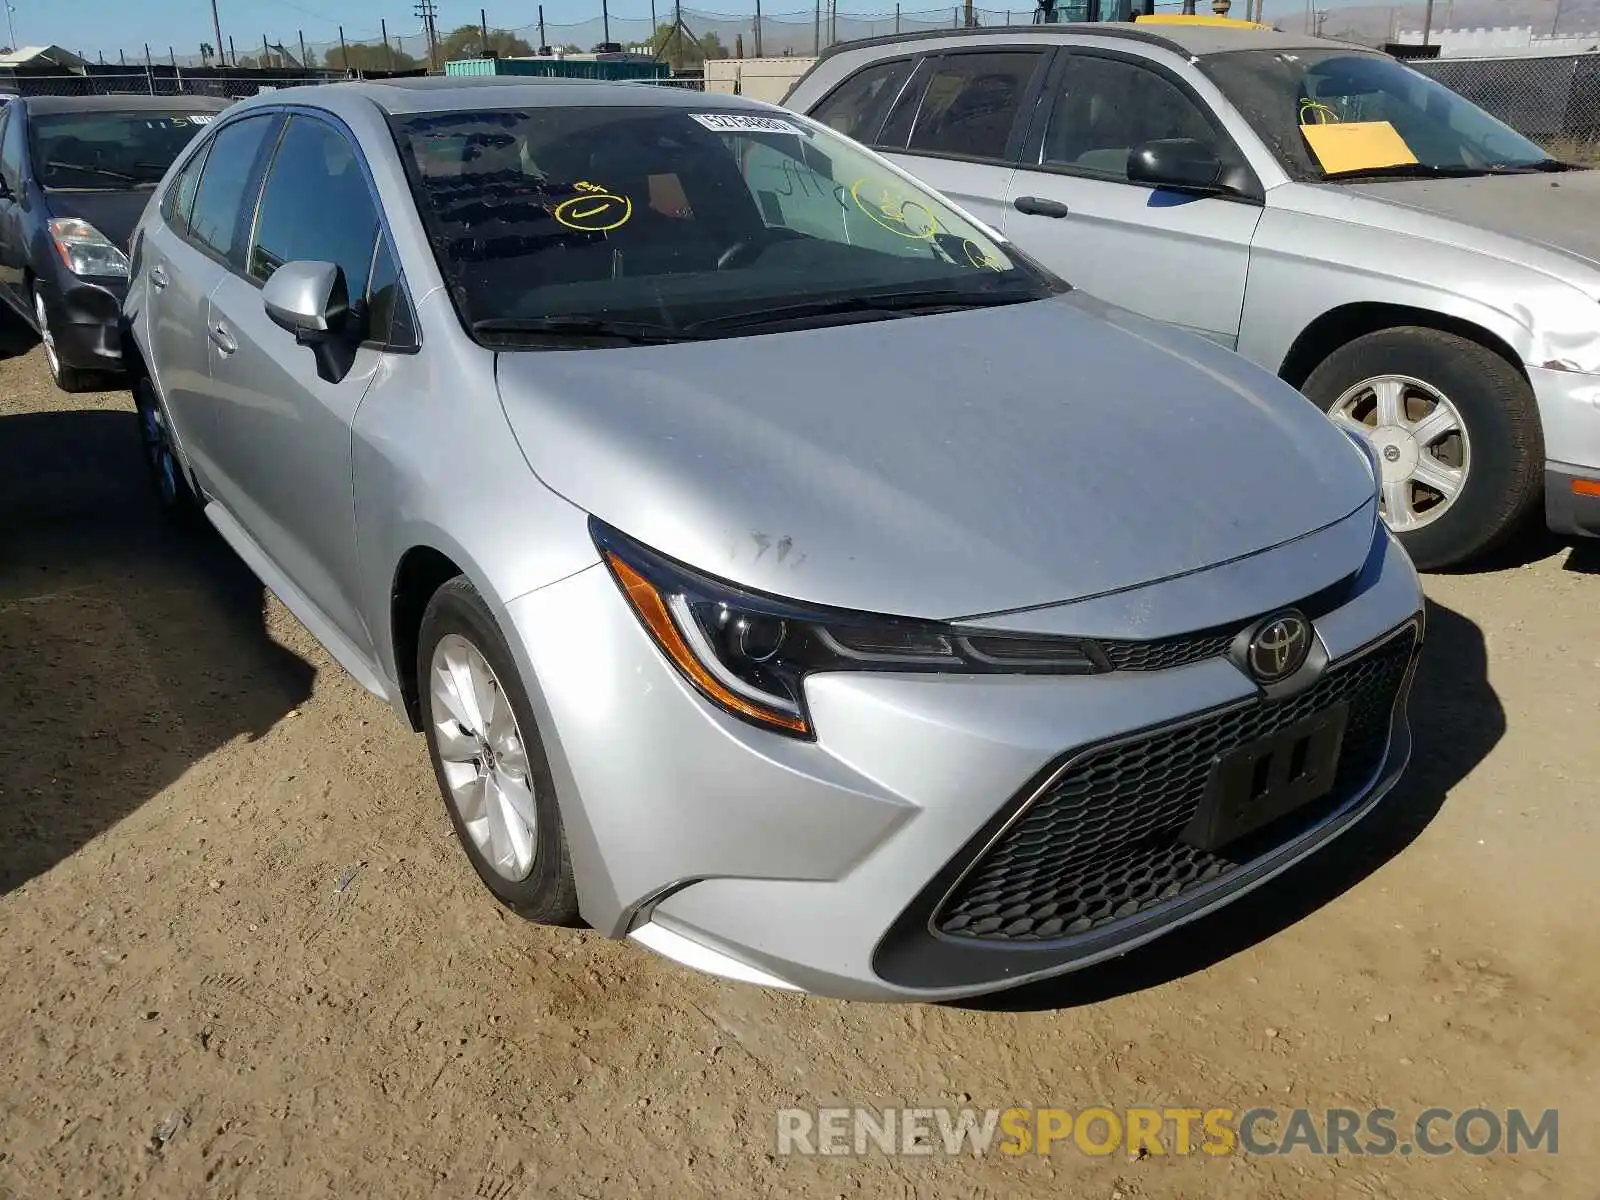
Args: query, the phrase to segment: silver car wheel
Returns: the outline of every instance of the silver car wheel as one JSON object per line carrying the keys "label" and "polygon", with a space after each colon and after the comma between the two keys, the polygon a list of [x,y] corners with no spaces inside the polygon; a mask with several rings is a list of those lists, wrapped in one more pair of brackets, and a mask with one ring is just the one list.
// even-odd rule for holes
{"label": "silver car wheel", "polygon": [[53,335],[50,329],[45,301],[42,294],[35,288],[34,299],[36,315],[39,331],[48,362],[53,376],[60,376],[60,362]]}
{"label": "silver car wheel", "polygon": [[1465,423],[1455,405],[1434,386],[1410,376],[1386,375],[1365,379],[1346,390],[1327,411],[1332,420],[1371,443],[1380,466],[1380,512],[1390,529],[1400,534],[1426,526],[1445,514],[1462,493],[1471,465],[1471,446]]}
{"label": "silver car wheel", "polygon": [[534,866],[537,822],[533,788],[524,742],[508,698],[484,655],[463,637],[450,633],[439,640],[432,653],[430,676],[430,717],[434,724],[435,741],[451,804],[480,854],[498,876],[515,883],[529,878]]}

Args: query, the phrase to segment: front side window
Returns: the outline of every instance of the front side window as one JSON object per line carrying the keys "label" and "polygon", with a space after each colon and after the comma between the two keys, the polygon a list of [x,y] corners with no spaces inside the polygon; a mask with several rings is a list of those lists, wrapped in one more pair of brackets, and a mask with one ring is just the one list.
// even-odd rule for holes
{"label": "front side window", "polygon": [[243,118],[219,130],[207,153],[195,194],[189,226],[189,235],[194,241],[225,258],[233,258],[235,236],[241,224],[242,208],[252,180],[255,163],[267,135],[274,127],[274,118],[268,115]]}
{"label": "front side window", "polygon": [[938,60],[922,93],[908,144],[910,151],[1001,159],[1031,82],[1045,56],[1031,50],[953,55]]}
{"label": "front side window", "polygon": [[357,299],[365,294],[378,228],[378,214],[354,146],[338,129],[316,118],[298,115],[290,117],[266,177],[248,259],[249,275],[264,282],[286,261],[331,261],[343,269],[350,298]]}
{"label": "front side window", "polygon": [[21,187],[23,172],[23,120],[8,108],[3,132],[0,136],[0,177],[15,195]]}
{"label": "front side window", "polygon": [[843,135],[865,142],[874,140],[887,112],[910,75],[913,64],[909,59],[875,64],[862,69],[834,90],[811,114],[814,119]]}
{"label": "front side window", "polygon": [[628,324],[664,337],[721,336],[808,306],[963,306],[1040,299],[1064,288],[868,150],[801,119],[768,117],[745,110],[697,111],[672,106],[586,107],[564,105],[524,110],[478,110],[393,118],[425,224],[457,308],[481,340],[559,329],[580,336],[588,325],[614,331]]}
{"label": "front side window", "polygon": [[30,124],[31,153],[35,177],[46,190],[119,191],[154,188],[177,157],[213,118],[211,113],[163,113],[140,111],[59,113],[34,116]]}
{"label": "front side window", "polygon": [[1308,48],[1291,53],[1257,50],[1232,52],[1202,58],[1199,68],[1215,82],[1294,178],[1310,181],[1383,175],[1424,177],[1502,173],[1558,167],[1542,149],[1455,92],[1383,54]]}
{"label": "front side window", "polygon": [[1041,151],[1042,165],[1075,168],[1125,180],[1130,151],[1149,140],[1181,138],[1200,140],[1217,149],[1211,127],[1195,103],[1171,80],[1154,70],[1128,60],[1088,55],[1071,56],[1051,104]]}

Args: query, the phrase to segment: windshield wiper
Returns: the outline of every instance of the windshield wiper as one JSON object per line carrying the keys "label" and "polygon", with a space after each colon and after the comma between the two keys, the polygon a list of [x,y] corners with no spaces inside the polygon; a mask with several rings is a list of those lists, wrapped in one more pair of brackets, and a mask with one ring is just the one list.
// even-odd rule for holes
{"label": "windshield wiper", "polygon": [[53,169],[75,171],[85,173],[94,174],[125,181],[130,183],[135,182],[136,177],[125,173],[92,165],[55,160],[48,160],[45,165]]}
{"label": "windshield wiper", "polygon": [[1569,170],[1572,165],[1550,158],[1531,163],[1491,164],[1479,167],[1414,163],[1358,168],[1324,175],[1324,180],[1331,182],[1365,179],[1396,178],[1470,178]]}
{"label": "windshield wiper", "polygon": [[632,344],[661,344],[694,339],[692,335],[667,325],[636,322],[622,322],[582,316],[554,316],[538,318],[491,318],[474,321],[471,328],[475,335],[500,338],[593,338],[619,340]]}
{"label": "windshield wiper", "polygon": [[839,297],[734,313],[693,322],[683,328],[689,334],[746,330],[759,327],[858,314],[893,316],[921,315],[1025,302],[1045,298],[1031,293],[1004,292],[951,289],[930,289]]}

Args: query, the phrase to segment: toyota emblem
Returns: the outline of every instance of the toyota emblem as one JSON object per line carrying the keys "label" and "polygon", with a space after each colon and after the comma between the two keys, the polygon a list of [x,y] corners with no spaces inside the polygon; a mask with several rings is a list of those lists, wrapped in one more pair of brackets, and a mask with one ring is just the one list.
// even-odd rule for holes
{"label": "toyota emblem", "polygon": [[1309,621],[1298,611],[1286,611],[1269,617],[1262,621],[1251,635],[1246,648],[1245,659],[1249,672],[1258,683],[1269,685],[1279,682],[1296,673],[1304,664],[1311,648],[1312,630]]}

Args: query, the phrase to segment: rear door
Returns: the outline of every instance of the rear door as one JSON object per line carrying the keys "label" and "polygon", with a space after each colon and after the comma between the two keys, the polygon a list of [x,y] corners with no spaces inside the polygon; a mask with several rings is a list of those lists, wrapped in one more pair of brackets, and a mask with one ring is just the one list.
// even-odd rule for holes
{"label": "rear door", "polygon": [[1005,47],[955,51],[928,56],[901,92],[877,136],[877,148],[907,170],[996,229],[1001,228],[1014,164],[1047,72],[1050,53],[1041,47]]}
{"label": "rear door", "polygon": [[281,118],[266,112],[228,123],[198,148],[163,197],[159,220],[149,223],[141,249],[151,370],[166,402],[180,444],[204,491],[216,493],[215,416],[208,365],[206,319],[209,294],[227,274],[230,262],[241,262],[261,159]]}
{"label": "rear door", "polygon": [[372,656],[373,641],[359,614],[358,568],[352,468],[352,422],[384,355],[377,338],[364,340],[346,376],[334,382],[319,377],[312,352],[267,316],[260,289],[278,267],[293,261],[329,261],[341,267],[355,311],[364,313],[375,254],[388,251],[381,237],[378,209],[358,147],[342,127],[309,112],[291,114],[266,174],[243,272],[228,272],[211,294],[205,322],[216,425],[217,495],[252,538],[362,654]]}
{"label": "rear door", "polygon": [[1130,150],[1148,140],[1192,137],[1211,145],[1225,164],[1247,166],[1245,158],[1217,118],[1178,74],[1144,56],[1090,48],[1061,50],[1023,149],[1021,166],[1010,179],[1001,229],[1012,241],[1069,282],[1106,301],[1209,338],[1231,348],[1237,344],[1251,241],[1263,210],[1258,198],[1202,196],[1130,183],[1125,170]]}

